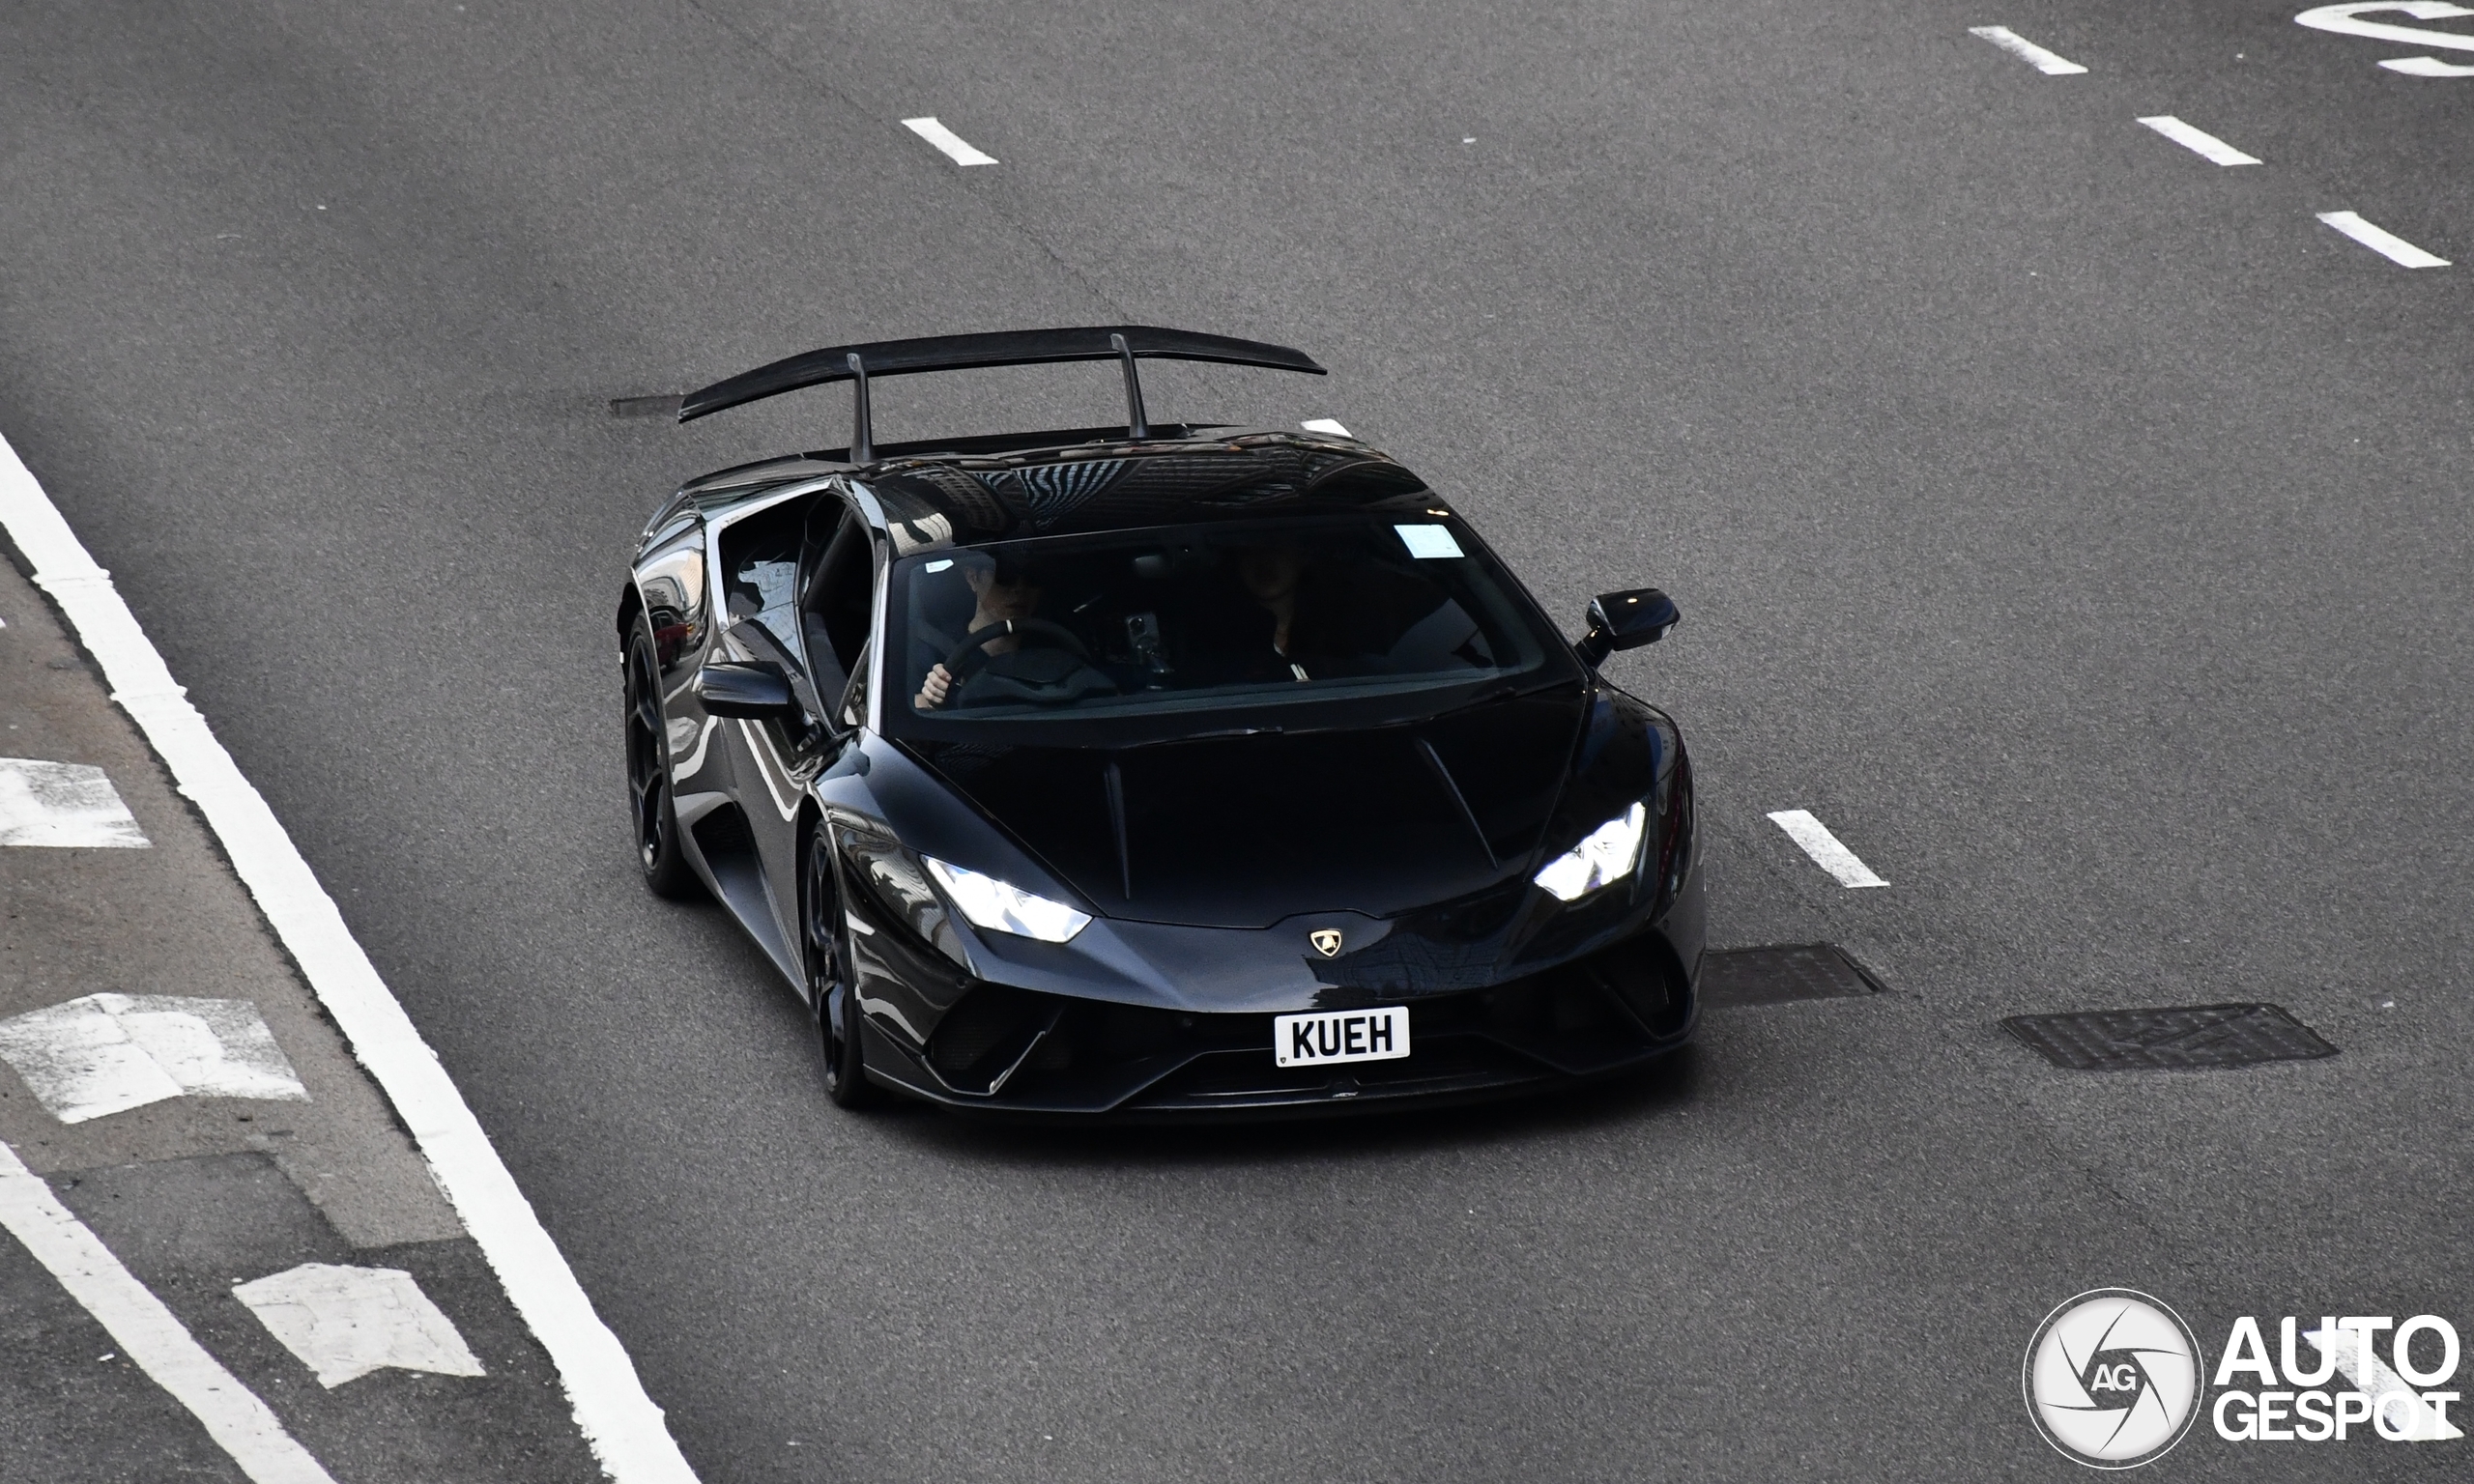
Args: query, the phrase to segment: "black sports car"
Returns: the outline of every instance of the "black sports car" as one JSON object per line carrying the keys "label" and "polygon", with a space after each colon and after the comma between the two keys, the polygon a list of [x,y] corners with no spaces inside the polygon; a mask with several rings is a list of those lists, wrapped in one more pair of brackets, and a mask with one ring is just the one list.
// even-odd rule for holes
{"label": "black sports car", "polygon": [[[1323,373],[1294,349],[1132,325],[835,346],[746,373],[683,398],[681,421],[803,385],[854,383],[853,446],[739,466],[688,483],[648,521],[618,611],[634,825],[647,882],[666,897],[710,891],[745,928],[816,1013],[833,1099],[849,1105],[894,1091],[953,1107],[1054,1115],[1323,1112],[1493,1095],[1611,1073],[1673,1050],[1694,1031],[1704,928],[1689,764],[1675,723],[1596,673],[1607,651],[1661,639],[1678,614],[1654,588],[1600,596],[1572,644],[1443,499],[1398,463],[1345,435],[1148,422],[1135,359],[1152,356]],[[869,377],[1000,364],[1118,359],[1129,401],[1127,425],[877,446],[870,436]]]}

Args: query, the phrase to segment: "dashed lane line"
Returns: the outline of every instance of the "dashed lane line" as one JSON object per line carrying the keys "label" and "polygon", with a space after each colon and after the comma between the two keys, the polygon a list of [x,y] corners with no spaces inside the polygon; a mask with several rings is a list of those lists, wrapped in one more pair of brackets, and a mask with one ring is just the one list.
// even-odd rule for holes
{"label": "dashed lane line", "polygon": [[997,159],[966,142],[933,115],[903,120],[903,124],[961,166],[993,165]]}
{"label": "dashed lane line", "polygon": [[231,864],[360,1061],[391,1101],[515,1308],[552,1357],[582,1434],[606,1473],[620,1484],[693,1484],[694,1475],[620,1342],[606,1326],[454,1083],[376,970],[284,828],[175,680],[121,596],[6,440],[0,438],[0,525],[32,569],[33,581],[52,596],[111,687],[112,698],[133,719],[216,835]]}
{"label": "dashed lane line", "polygon": [[2232,147],[2217,137],[2170,115],[2141,117],[2137,122],[2217,165],[2225,167],[2261,164],[2259,159]]}
{"label": "dashed lane line", "polygon": [[32,1173],[9,1145],[0,1141],[0,1222],[105,1329],[133,1362],[191,1413],[254,1484],[335,1484],[329,1472],[283,1426],[272,1410],[205,1350],[175,1315],[116,1258],[99,1238],[60,1202],[43,1179]]}
{"label": "dashed lane line", "polygon": [[1847,888],[1884,887],[1889,884],[1837,839],[1815,815],[1804,810],[1772,812],[1767,816],[1777,825],[1821,867]]}
{"label": "dashed lane line", "polygon": [[1344,438],[1354,437],[1347,428],[1337,419],[1329,418],[1315,418],[1303,421],[1300,426],[1306,431],[1329,434]]}
{"label": "dashed lane line", "polygon": [[2370,222],[2351,210],[2317,214],[2317,219],[2359,243],[2408,269],[2451,267],[2450,260],[2439,257]]}
{"label": "dashed lane line", "polygon": [[1970,34],[1986,41],[2023,60],[2046,75],[2073,75],[2086,73],[2088,70],[2025,39],[2004,26],[1970,27]]}

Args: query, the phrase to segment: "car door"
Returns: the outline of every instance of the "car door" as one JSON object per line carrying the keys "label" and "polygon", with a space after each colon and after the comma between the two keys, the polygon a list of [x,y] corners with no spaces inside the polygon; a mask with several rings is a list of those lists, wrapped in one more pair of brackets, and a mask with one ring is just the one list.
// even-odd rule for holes
{"label": "car door", "polygon": [[874,598],[874,553],[870,529],[837,493],[828,492],[737,544],[724,543],[735,566],[730,578],[749,613],[733,622],[732,648],[744,661],[775,666],[785,673],[801,707],[796,718],[737,724],[741,802],[762,868],[775,925],[785,945],[796,945],[799,931],[800,816],[807,785],[847,747],[857,719],[848,708],[854,675],[864,672],[865,635]]}

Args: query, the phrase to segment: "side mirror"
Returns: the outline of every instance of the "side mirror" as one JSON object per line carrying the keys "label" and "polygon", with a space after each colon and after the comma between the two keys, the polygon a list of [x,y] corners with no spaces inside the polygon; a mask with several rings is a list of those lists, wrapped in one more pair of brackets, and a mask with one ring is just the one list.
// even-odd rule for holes
{"label": "side mirror", "polygon": [[785,674],[772,665],[716,662],[705,664],[693,681],[692,695],[709,715],[726,718],[753,720],[791,720],[802,710]]}
{"label": "side mirror", "polygon": [[1660,589],[1649,588],[1598,595],[1588,608],[1588,633],[1574,647],[1584,663],[1595,668],[1611,652],[1659,642],[1681,619],[1675,603]]}

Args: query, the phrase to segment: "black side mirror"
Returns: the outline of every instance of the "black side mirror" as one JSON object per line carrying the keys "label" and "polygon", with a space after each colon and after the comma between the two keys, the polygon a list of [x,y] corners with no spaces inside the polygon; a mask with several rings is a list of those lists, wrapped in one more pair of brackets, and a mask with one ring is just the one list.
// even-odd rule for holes
{"label": "black side mirror", "polygon": [[1649,588],[1598,595],[1588,607],[1588,633],[1574,647],[1585,664],[1596,667],[1611,652],[1659,642],[1681,619],[1675,603],[1660,589]]}
{"label": "black side mirror", "polygon": [[773,665],[716,662],[705,665],[694,681],[692,695],[709,715],[726,718],[755,720],[791,720],[802,710],[787,676]]}

